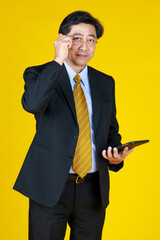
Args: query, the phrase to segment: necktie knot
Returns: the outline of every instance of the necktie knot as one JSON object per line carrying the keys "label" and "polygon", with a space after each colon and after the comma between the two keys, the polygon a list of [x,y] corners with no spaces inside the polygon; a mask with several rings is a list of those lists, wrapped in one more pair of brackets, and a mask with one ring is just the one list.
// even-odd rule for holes
{"label": "necktie knot", "polygon": [[81,79],[81,77],[77,74],[74,78],[74,79],[76,83],[80,83]]}

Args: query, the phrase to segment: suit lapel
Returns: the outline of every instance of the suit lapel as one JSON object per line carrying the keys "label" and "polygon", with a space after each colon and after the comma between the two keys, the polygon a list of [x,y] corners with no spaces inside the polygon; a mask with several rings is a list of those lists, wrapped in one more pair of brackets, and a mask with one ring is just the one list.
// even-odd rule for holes
{"label": "suit lapel", "polygon": [[93,112],[92,119],[94,128],[94,132],[96,133],[97,127],[99,121],[97,120],[100,118],[101,106],[102,102],[101,95],[99,91],[98,81],[97,76],[91,67],[88,68],[89,74],[89,80],[91,93],[92,101],[92,108]]}
{"label": "suit lapel", "polygon": [[64,94],[70,108],[72,112],[74,118],[77,124],[77,120],[75,106],[73,95],[73,94],[69,78],[66,70],[63,64],[63,70],[62,68],[61,75],[58,77],[60,77],[59,84]]}

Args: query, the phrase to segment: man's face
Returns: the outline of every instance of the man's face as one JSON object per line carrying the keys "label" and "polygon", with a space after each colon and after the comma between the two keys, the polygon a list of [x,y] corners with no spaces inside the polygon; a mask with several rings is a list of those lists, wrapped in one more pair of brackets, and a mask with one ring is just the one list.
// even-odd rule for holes
{"label": "man's face", "polygon": [[71,31],[66,35],[71,36],[72,41],[72,45],[70,49],[68,51],[68,56],[66,60],[69,65],[74,69],[78,69],[82,70],[84,68],[88,61],[89,61],[93,58],[95,50],[96,42],[97,39],[95,27],[93,25],[82,23],[78,24],[71,27]]}

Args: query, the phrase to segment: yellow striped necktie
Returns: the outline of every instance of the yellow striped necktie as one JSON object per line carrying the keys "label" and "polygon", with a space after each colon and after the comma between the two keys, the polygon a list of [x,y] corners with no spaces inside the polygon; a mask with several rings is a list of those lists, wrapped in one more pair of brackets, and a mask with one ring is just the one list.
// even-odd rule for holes
{"label": "yellow striped necktie", "polygon": [[73,92],[75,104],[76,109],[77,119],[79,127],[79,135],[76,148],[74,157],[73,161],[73,165],[72,167],[75,172],[82,178],[91,170],[92,166],[92,160],[91,145],[90,126],[88,110],[86,101],[85,96],[80,83],[81,79],[79,75],[76,75],[74,79],[76,83],[74,89],[74,94]]}

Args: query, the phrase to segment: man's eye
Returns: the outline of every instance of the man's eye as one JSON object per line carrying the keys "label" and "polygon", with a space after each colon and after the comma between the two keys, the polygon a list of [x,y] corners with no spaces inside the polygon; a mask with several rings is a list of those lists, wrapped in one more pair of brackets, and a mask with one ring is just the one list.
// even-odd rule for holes
{"label": "man's eye", "polygon": [[88,39],[88,42],[93,43],[94,43],[95,40],[93,39]]}
{"label": "man's eye", "polygon": [[83,40],[79,37],[77,37],[72,39],[75,41],[79,41]]}

